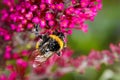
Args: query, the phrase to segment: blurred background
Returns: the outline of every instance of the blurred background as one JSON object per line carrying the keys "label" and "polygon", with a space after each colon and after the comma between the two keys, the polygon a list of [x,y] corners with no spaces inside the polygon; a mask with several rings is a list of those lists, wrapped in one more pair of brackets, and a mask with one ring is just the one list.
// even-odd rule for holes
{"label": "blurred background", "polygon": [[[92,50],[97,50],[101,51],[102,50],[109,49],[110,42],[111,43],[118,44],[120,41],[120,0],[103,0],[103,6],[102,10],[98,12],[98,14],[95,18],[94,22],[89,22],[88,20],[87,24],[89,25],[88,33],[84,33],[80,31],[76,30],[74,30],[74,34],[73,32],[72,36],[69,36],[68,44],[75,52],[74,56],[76,57],[76,56],[85,54],[87,55]],[[79,74],[72,73],[67,75],[60,80],[67,80],[68,77],[70,78],[68,80],[71,80],[71,76],[72,78],[73,76],[74,80],[120,80],[120,63],[115,63],[114,65],[108,66],[107,67],[103,65],[102,69],[99,71],[97,71],[93,69],[87,69],[86,73],[83,75],[79,76]]]}
{"label": "blurred background", "polygon": [[[94,22],[89,22],[91,21],[86,22],[89,26],[88,32],[87,33],[81,32],[83,31],[74,30],[72,35],[68,36],[68,46],[72,48],[73,49],[75,53],[74,53],[73,57],[77,57],[79,55],[88,55],[91,50],[97,50],[99,51],[109,49],[110,42],[111,43],[118,44],[120,41],[120,0],[103,0],[103,6],[102,10],[98,12],[98,14],[95,18]],[[102,65],[101,69],[100,70],[96,70],[92,68],[88,68],[84,74],[81,74],[74,72],[69,73],[58,79],[61,80],[120,80],[120,63],[115,63],[112,65],[108,66]],[[0,6],[0,7],[4,7],[2,6]]]}

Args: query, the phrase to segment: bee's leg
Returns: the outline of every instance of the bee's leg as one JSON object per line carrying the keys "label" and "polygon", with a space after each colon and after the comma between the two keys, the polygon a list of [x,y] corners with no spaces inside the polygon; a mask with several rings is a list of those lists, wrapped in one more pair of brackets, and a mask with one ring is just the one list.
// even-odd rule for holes
{"label": "bee's leg", "polygon": [[64,42],[64,47],[62,48],[66,48],[67,46],[66,42],[65,44]]}
{"label": "bee's leg", "polygon": [[61,52],[57,52],[57,55],[60,56],[61,54]]}
{"label": "bee's leg", "polygon": [[38,35],[38,38],[43,39],[43,35]]}

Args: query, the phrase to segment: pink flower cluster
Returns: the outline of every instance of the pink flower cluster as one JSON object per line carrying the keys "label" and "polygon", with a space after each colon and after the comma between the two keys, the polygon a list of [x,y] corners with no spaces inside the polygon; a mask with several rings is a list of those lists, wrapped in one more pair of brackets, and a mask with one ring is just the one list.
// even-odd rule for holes
{"label": "pink flower cluster", "polygon": [[[18,79],[23,80],[27,80],[31,79],[35,80],[36,78],[41,79],[51,78],[56,79],[62,76],[67,73],[75,71],[76,72],[84,73],[87,67],[93,67],[97,69],[98,71],[101,67],[101,64],[111,65],[112,64],[116,61],[120,61],[120,43],[118,46],[111,44],[110,46],[110,50],[104,50],[100,52],[98,51],[92,50],[89,54],[88,56],[79,56],[76,58],[72,58],[72,54],[74,53],[72,49],[67,48],[63,50],[61,56],[57,56],[57,54],[55,54],[51,57],[44,63],[43,63],[39,66],[35,68],[31,68],[30,66],[32,65],[27,58],[29,55],[30,51],[27,51],[25,50],[19,53],[12,53],[10,58],[8,54],[5,56],[6,64],[6,69],[9,73],[9,75],[4,74],[0,75],[0,80],[14,80]],[[9,45],[8,47],[7,45],[6,50],[8,53],[10,52],[12,48]]]}
{"label": "pink flower cluster", "polygon": [[44,29],[45,33],[46,31],[48,32],[55,31],[56,29],[64,33],[72,34],[72,29],[77,29],[81,30],[85,32],[87,32],[87,26],[85,23],[86,20],[90,20],[93,21],[99,9],[100,10],[102,6],[102,4],[101,0],[18,0],[18,1],[16,4],[14,0],[3,0],[3,3],[8,6],[8,9],[4,9],[0,11],[1,15],[1,21],[8,26],[14,31],[22,31],[27,30],[33,28],[34,24],[39,24],[42,29]]}
{"label": "pink flower cluster", "polygon": [[[100,52],[98,51],[92,50],[89,54],[88,56],[80,56],[76,58],[72,58],[71,56],[73,53],[74,52],[70,49],[65,49],[63,52],[62,57],[57,56],[56,54],[51,57],[44,63],[38,67],[34,69],[35,75],[36,73],[38,77],[39,75],[39,79],[44,79],[53,77],[52,78],[54,79],[64,75],[65,74],[69,72],[75,71],[77,72],[84,73],[86,69],[86,68],[91,67],[93,67],[97,69],[98,71],[101,67],[101,64],[111,65],[112,64],[116,61],[120,61],[120,43],[118,46],[111,44],[110,47],[111,50],[104,50]],[[29,77],[32,78],[34,77]]]}
{"label": "pink flower cluster", "polygon": [[4,38],[5,41],[7,41],[11,39],[11,35],[10,35],[9,31],[1,27],[0,28],[0,36]]}
{"label": "pink flower cluster", "polygon": [[[28,77],[25,75],[28,73],[26,73],[28,69],[28,64],[27,60],[23,59],[25,58],[25,56],[24,54],[28,54],[26,56],[30,56],[28,55],[30,53],[27,51],[23,51],[19,53],[14,53],[10,54],[10,52],[8,55],[8,52],[6,56],[6,53],[4,57],[6,62],[7,63],[5,69],[6,67],[6,71],[8,71],[9,75],[4,74],[4,72],[1,76],[0,74],[0,80],[18,80],[16,79],[23,80],[28,80]],[[9,45],[7,48],[7,50],[9,46],[9,50],[10,48],[10,47]],[[9,57],[10,56],[12,57]]]}

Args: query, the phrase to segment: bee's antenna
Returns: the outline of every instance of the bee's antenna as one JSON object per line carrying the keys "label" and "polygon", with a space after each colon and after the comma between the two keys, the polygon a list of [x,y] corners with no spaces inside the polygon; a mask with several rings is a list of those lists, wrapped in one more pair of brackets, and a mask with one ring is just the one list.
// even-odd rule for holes
{"label": "bee's antenna", "polygon": [[38,36],[39,34],[39,24],[35,24],[34,28],[35,26],[35,35]]}

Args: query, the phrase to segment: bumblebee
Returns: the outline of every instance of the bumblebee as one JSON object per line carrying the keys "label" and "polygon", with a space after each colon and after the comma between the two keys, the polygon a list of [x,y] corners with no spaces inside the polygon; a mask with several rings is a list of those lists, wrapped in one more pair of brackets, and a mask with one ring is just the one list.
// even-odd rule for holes
{"label": "bumblebee", "polygon": [[[37,36],[41,39],[36,43],[36,49],[37,50],[33,51],[33,55],[35,55],[34,60],[36,62],[40,62],[40,63],[44,62],[55,53],[59,56],[61,55],[61,51],[65,48],[65,44],[64,39],[65,37],[63,33],[61,32],[56,31],[54,32],[50,35],[46,34],[40,35]],[[37,32],[38,30],[38,26],[39,25],[35,26]]]}

